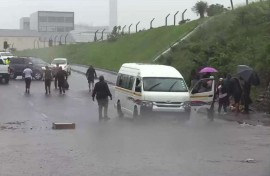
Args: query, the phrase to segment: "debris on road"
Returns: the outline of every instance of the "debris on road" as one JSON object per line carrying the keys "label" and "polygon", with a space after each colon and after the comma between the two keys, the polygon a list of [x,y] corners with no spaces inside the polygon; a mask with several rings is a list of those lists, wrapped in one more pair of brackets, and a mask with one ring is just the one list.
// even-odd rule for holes
{"label": "debris on road", "polygon": [[53,127],[52,128],[56,130],[69,129],[75,129],[75,123],[53,123]]}
{"label": "debris on road", "polygon": [[256,163],[256,160],[254,159],[249,159],[251,158],[247,159],[241,162],[250,163]]}

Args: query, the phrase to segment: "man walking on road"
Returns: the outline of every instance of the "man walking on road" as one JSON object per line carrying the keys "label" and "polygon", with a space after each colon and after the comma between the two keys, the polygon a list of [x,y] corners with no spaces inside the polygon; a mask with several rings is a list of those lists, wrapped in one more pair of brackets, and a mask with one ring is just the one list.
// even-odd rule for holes
{"label": "man walking on road", "polygon": [[25,70],[24,68],[23,75],[24,75],[26,88],[25,93],[29,93],[28,94],[30,93],[30,89],[32,77],[33,72],[29,67],[28,65]]}
{"label": "man walking on road", "polygon": [[62,94],[62,91],[65,95],[65,86],[64,88],[65,83],[67,80],[68,76],[66,71],[61,69],[63,68],[61,67],[59,67],[59,71],[57,73],[56,78],[58,82],[58,85],[60,94]]}
{"label": "man walking on road", "polygon": [[[112,96],[107,83],[105,82],[104,77],[105,76],[100,76],[99,78],[99,82],[95,84],[95,86],[92,95],[93,101],[94,101],[96,96],[96,100],[97,98],[99,109],[98,107],[99,113],[99,120],[106,119],[104,120],[109,120],[110,118],[108,116],[108,98],[109,96],[112,101]],[[104,118],[102,115],[103,107],[104,109]]]}
{"label": "man walking on road", "polygon": [[48,68],[50,67],[46,66],[45,75],[44,73],[45,81],[45,88],[46,94],[51,93],[51,87],[52,75],[52,71]]}
{"label": "man walking on road", "polygon": [[97,78],[97,75],[95,70],[92,65],[88,68],[88,69],[86,73],[86,76],[88,80],[89,87],[89,91],[90,93],[93,89],[94,85],[94,79]]}
{"label": "man walking on road", "polygon": [[53,75],[55,79],[54,84],[55,84],[55,88],[56,90],[58,86],[57,82],[58,84],[57,80],[58,82],[57,78],[57,74],[59,70],[59,64],[56,64],[56,66],[53,70]]}

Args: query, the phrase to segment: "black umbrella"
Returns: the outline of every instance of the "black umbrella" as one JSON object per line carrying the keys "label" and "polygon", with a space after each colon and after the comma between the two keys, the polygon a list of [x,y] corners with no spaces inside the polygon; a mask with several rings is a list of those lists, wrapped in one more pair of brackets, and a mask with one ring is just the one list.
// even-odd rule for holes
{"label": "black umbrella", "polygon": [[237,75],[243,78],[244,80],[245,81],[255,86],[261,85],[260,84],[260,80],[258,75],[251,67],[244,65],[240,65],[238,66],[237,67]]}

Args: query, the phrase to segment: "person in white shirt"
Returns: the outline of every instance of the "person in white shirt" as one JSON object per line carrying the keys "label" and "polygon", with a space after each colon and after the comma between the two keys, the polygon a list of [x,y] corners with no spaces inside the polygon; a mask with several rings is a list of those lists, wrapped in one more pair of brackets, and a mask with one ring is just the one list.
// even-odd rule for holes
{"label": "person in white shirt", "polygon": [[25,68],[23,72],[25,79],[26,89],[25,93],[29,93],[28,94],[30,93],[30,88],[32,77],[33,72],[27,65],[26,70]]}

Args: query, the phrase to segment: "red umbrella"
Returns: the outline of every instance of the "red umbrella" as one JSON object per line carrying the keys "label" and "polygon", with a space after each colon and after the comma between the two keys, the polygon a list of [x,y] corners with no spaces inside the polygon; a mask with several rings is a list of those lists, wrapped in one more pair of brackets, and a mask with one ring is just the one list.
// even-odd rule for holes
{"label": "red umbrella", "polygon": [[206,67],[202,69],[199,73],[216,73],[219,71],[215,69],[216,68],[208,67]]}

